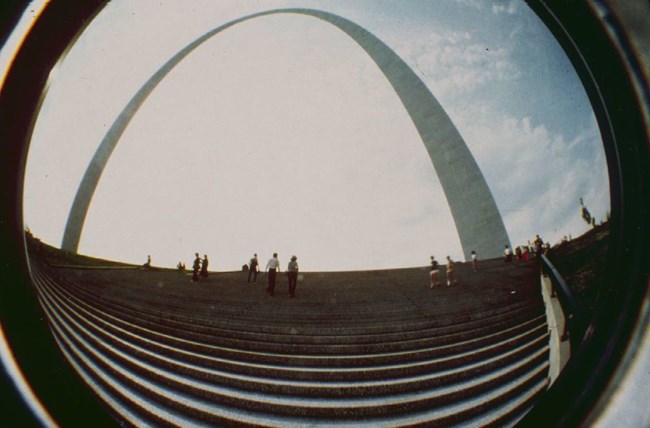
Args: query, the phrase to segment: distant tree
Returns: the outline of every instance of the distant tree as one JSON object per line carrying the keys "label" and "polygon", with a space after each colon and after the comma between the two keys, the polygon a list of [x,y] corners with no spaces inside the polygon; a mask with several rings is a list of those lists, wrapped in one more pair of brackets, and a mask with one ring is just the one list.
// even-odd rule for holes
{"label": "distant tree", "polygon": [[585,206],[582,198],[580,198],[581,211],[581,215],[584,221],[589,225],[594,226],[595,224],[595,218],[592,218],[592,217],[589,211],[586,206]]}

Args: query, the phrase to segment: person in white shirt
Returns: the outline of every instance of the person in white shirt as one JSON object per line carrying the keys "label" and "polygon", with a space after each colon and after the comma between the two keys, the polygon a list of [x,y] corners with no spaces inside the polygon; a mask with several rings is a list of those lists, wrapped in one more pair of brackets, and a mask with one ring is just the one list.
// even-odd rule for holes
{"label": "person in white shirt", "polygon": [[504,251],[504,262],[512,262],[512,252],[508,245],[506,243]]}
{"label": "person in white shirt", "polygon": [[442,285],[438,282],[439,265],[434,256],[430,256],[431,261],[430,280],[430,288],[434,288],[434,286]]}
{"label": "person in white shirt", "polygon": [[280,266],[280,263],[277,257],[277,253],[274,253],[272,258],[268,261],[265,269],[268,273],[268,286],[267,291],[272,297],[274,294],[274,292],[277,272]]}
{"label": "person in white shirt", "polygon": [[258,266],[259,264],[257,254],[254,254],[253,258],[251,258],[249,265],[248,283],[250,284],[251,280],[251,274],[253,277],[253,283],[256,284],[257,276],[259,268]]}

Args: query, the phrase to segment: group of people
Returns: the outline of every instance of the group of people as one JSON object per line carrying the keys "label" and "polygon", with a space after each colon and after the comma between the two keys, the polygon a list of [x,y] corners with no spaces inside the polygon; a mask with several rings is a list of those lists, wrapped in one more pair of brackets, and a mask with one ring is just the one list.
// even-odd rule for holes
{"label": "group of people", "polygon": [[[208,276],[208,266],[209,262],[206,254],[202,260],[199,256],[199,253],[195,253],[195,259],[193,265],[193,272],[192,281],[197,282],[206,279]],[[147,261],[142,265],[142,269],[147,270],[152,269],[152,261],[150,255],[147,256]],[[185,272],[186,268],[185,263],[179,261],[176,267],[181,272]]]}
{"label": "group of people", "polygon": [[199,253],[195,253],[195,258],[193,264],[193,270],[192,281],[197,282],[205,280],[208,276],[208,268],[209,262],[208,257],[206,254],[202,260]]}
{"label": "group of people", "polygon": [[[442,284],[439,280],[439,264],[435,257],[431,256],[430,284],[430,288],[433,288],[437,286],[441,286]],[[457,284],[454,272],[454,262],[450,256],[446,256],[447,263],[446,264],[446,278],[447,286],[451,286],[453,284]],[[472,251],[472,259],[474,271],[478,269],[478,261],[476,256],[476,252]]]}
{"label": "group of people", "polygon": [[546,244],[537,233],[532,243],[528,241],[527,245],[521,245],[516,247],[514,253],[506,243],[504,253],[504,262],[512,262],[513,256],[518,261],[527,261],[535,258],[543,254],[548,255],[550,248],[550,243],[546,242]]}
{"label": "group of people", "polygon": [[[274,253],[272,257],[268,261],[264,271],[268,273],[268,284],[266,291],[270,296],[274,296],[277,274],[280,270],[280,262],[278,258],[278,254]],[[287,267],[287,271],[289,294],[290,298],[294,298],[296,289],[299,269],[297,261],[297,257],[293,255]],[[251,284],[251,276],[253,280],[253,284],[255,284],[257,280],[257,275],[259,271],[259,260],[257,254],[254,254],[249,263],[248,283]]]}
{"label": "group of people", "polygon": [[[202,257],[196,252],[192,267],[192,281],[197,282],[205,280],[208,276],[208,270],[209,262],[207,254]],[[265,270],[268,274],[268,285],[266,291],[272,296],[274,296],[277,274],[280,270],[280,264],[277,253],[274,253],[272,258],[268,260]],[[286,273],[288,278],[289,294],[291,298],[295,297],[295,292],[297,284],[299,267],[298,268],[297,257],[293,255],[288,265]],[[259,262],[258,255],[254,254],[248,265],[248,283],[256,284],[259,270]],[[151,269],[151,256],[147,255],[147,260],[141,267],[146,270]],[[185,263],[179,261],[176,268],[181,272],[185,272],[186,268]]]}
{"label": "group of people", "polygon": [[[514,253],[508,244],[505,245],[503,256],[504,262],[512,262],[514,256],[518,260],[527,260],[530,258],[536,257],[542,254],[548,254],[550,248],[550,244],[543,241],[541,237],[537,233],[532,243],[529,241],[527,246],[517,246]],[[443,285],[439,280],[439,275],[440,269],[439,264],[435,257],[431,256],[430,284],[430,288]],[[446,272],[446,277],[447,287],[457,283],[454,272],[454,261],[447,255]],[[471,256],[472,268],[475,273],[479,269],[478,257],[476,251],[471,250]]]}

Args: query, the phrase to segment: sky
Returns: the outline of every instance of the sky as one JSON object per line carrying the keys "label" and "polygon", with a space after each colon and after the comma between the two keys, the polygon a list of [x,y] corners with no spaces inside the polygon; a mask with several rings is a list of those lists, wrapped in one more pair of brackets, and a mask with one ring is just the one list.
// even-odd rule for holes
{"label": "sky", "polygon": [[[316,18],[296,15],[270,15],[238,24],[207,41],[181,62],[152,93],[123,134],[105,170],[91,204],[80,242],[79,253],[142,264],[150,253],[154,265],[172,267],[180,260],[190,264],[195,252],[209,255],[212,269],[224,271],[238,269],[256,252],[264,264],[275,251],[284,266],[295,253],[302,271],[380,269],[426,265],[430,256],[464,258],[455,226],[438,179],[417,131],[390,84],[365,52],[339,29]],[[523,244],[538,234],[553,244],[568,235],[577,236],[589,229],[580,216],[580,197],[598,221],[605,219],[610,208],[607,169],[602,142],[590,104],[572,66],[552,36],[524,2],[459,0],[443,2],[417,1],[112,1],[91,23],[52,72],[31,141],[26,170],[24,202],[25,225],[46,242],[60,247],[67,217],[80,180],[101,139],[133,94],[166,60],[196,38],[219,25],[251,13],[283,7],[312,8],[338,14],[369,30],[401,56],[431,90],[463,137],[491,189],[513,245]]]}

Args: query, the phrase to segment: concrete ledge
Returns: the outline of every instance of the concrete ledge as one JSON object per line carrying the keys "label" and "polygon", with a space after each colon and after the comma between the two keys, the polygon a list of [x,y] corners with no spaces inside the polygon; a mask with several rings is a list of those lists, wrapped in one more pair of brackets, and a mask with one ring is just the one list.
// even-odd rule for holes
{"label": "concrete ledge", "polygon": [[546,310],[547,321],[549,328],[550,367],[549,371],[550,385],[554,382],[567,363],[571,355],[570,346],[570,339],[562,341],[562,337],[566,324],[566,320],[560,303],[557,297],[552,297],[552,284],[550,278],[541,274],[541,290]]}

